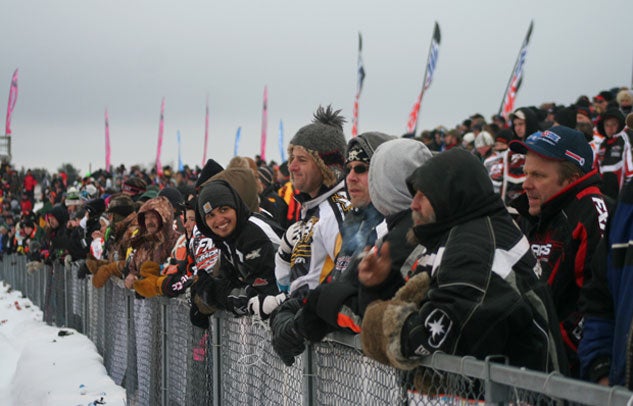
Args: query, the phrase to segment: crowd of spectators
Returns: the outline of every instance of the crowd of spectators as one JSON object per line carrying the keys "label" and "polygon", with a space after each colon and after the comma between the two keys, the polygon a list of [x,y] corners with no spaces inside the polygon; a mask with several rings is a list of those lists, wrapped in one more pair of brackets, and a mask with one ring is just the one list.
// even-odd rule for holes
{"label": "crowd of spectators", "polygon": [[442,127],[400,137],[369,131],[346,142],[340,111],[319,107],[310,123],[298,130],[288,145],[289,162],[279,163],[235,156],[225,168],[211,158],[203,168],[163,169],[162,174],[121,166],[110,173],[102,170],[74,180],[62,172],[37,179],[30,169],[20,174],[7,162],[0,167],[2,201],[0,253],[28,256],[27,272],[38,272],[54,262],[81,262],[78,278],[88,278],[96,290],[118,277],[141,298],[188,296],[192,325],[208,329],[210,316],[218,311],[270,321],[271,344],[284,363],[291,366],[307,341],[318,342],[334,330],[360,335],[366,355],[401,369],[418,369],[417,360],[435,351],[471,356],[506,355],[511,364],[633,389],[629,329],[633,326],[626,272],[631,270],[632,185],[633,91],[621,88],[602,91],[592,98],[582,96],[568,106],[551,103],[517,108],[508,118],[474,114],[452,129]]}

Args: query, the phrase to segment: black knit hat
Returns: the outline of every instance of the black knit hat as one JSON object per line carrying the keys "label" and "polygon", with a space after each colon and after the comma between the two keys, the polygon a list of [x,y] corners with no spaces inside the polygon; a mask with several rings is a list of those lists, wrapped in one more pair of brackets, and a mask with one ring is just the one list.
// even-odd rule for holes
{"label": "black knit hat", "polygon": [[100,198],[96,198],[98,199],[93,199],[88,201],[84,204],[85,208],[89,211],[90,215],[90,217],[98,217],[104,212],[106,208],[104,199]]}
{"label": "black knit hat", "polygon": [[560,125],[566,126],[570,128],[575,128],[577,120],[576,119],[576,110],[571,108],[562,108],[557,110],[554,116],[554,121]]}
{"label": "black knit hat", "polygon": [[130,214],[135,211],[135,204],[133,200],[128,195],[120,194],[111,198],[106,210],[107,213],[112,213],[114,216],[116,221],[120,220],[126,217]]}
{"label": "black knit hat", "polygon": [[616,108],[611,108],[606,111],[599,119],[596,125],[596,129],[601,135],[606,136],[606,133],[604,127],[604,122],[609,118],[614,118],[618,120],[618,125],[617,132],[621,132],[624,128],[626,124],[624,116],[620,110]]}
{"label": "black knit hat", "polygon": [[205,185],[201,190],[198,197],[197,207],[201,218],[204,219],[206,214],[210,213],[213,210],[218,207],[227,206],[237,210],[237,204],[234,193],[233,194],[230,187],[224,180],[215,180]]}
{"label": "black knit hat", "polygon": [[166,187],[158,193],[158,196],[165,196],[169,201],[174,209],[180,214],[184,209],[184,199],[182,195],[178,189],[171,187]]}
{"label": "black knit hat", "polygon": [[322,172],[323,184],[329,188],[337,184],[344,176],[345,155],[346,145],[345,137],[343,131],[343,124],[346,120],[339,114],[341,110],[333,111],[331,105],[324,109],[320,105],[316,112],[312,123],[301,128],[290,141],[288,149],[289,156],[292,156],[294,147],[302,147],[311,155]]}
{"label": "black knit hat", "polygon": [[201,171],[199,176],[195,184],[195,190],[199,190],[202,184],[210,178],[224,169],[219,163],[212,159],[208,159],[205,165]]}
{"label": "black knit hat", "polygon": [[273,172],[269,167],[265,166],[261,166],[258,168],[259,178],[262,183],[264,187],[264,189],[268,188],[273,182]]}

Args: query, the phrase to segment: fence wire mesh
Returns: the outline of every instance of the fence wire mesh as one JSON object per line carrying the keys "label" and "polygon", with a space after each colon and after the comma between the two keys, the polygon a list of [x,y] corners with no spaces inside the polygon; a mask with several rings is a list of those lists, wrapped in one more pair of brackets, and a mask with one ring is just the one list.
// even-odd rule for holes
{"label": "fence wire mesh", "polygon": [[[410,372],[399,371],[363,357],[357,339],[334,335],[317,345],[313,345],[289,367],[285,366],[272,350],[269,325],[255,318],[234,318],[224,314],[213,315],[208,331],[194,327],[189,322],[189,298],[165,299],[139,299],[118,280],[110,280],[103,289],[94,289],[89,278],[77,279],[81,262],[72,263],[65,268],[60,264],[27,273],[25,257],[9,255],[0,262],[0,278],[14,289],[20,290],[44,311],[44,320],[61,327],[66,325],[83,332],[92,340],[103,357],[106,369],[115,382],[126,388],[129,405],[333,405],[382,404],[405,405],[476,405],[491,404],[530,405],[621,405],[633,403],[633,393],[620,388],[605,388],[551,374],[547,375],[471,359],[438,354],[424,360],[422,367]],[[492,380],[490,371],[498,373]]]}
{"label": "fence wire mesh", "polygon": [[332,341],[328,341],[321,345],[313,346],[313,360],[316,391],[315,395],[317,404],[349,405],[366,404],[401,404],[404,400],[400,374],[395,370],[363,356],[361,352],[348,346]]}

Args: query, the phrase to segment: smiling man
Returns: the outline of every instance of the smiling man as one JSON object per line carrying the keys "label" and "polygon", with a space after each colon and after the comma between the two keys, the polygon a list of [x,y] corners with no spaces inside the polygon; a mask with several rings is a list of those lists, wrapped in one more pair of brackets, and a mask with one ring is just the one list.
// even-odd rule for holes
{"label": "smiling man", "polygon": [[578,376],[578,361],[576,350],[582,334],[583,317],[579,309],[579,293],[585,281],[590,279],[592,274],[591,263],[596,247],[604,232],[609,214],[608,206],[599,189],[600,179],[598,172],[592,169],[593,153],[583,133],[564,126],[555,126],[546,131],[533,133],[524,141],[512,141],[509,146],[515,152],[526,154],[524,169],[525,179],[523,186],[525,193],[513,201],[512,205],[520,214],[521,225],[529,240],[532,250],[541,263],[543,270],[541,278],[550,285],[555,306],[567,352],[572,376]]}
{"label": "smiling man", "polygon": [[299,129],[290,142],[288,148],[288,167],[294,188],[301,192],[297,198],[301,204],[301,218],[289,228],[283,237],[276,258],[275,276],[281,289],[287,290],[291,298],[271,315],[271,327],[273,334],[273,347],[288,366],[294,362],[294,355],[303,352],[303,337],[294,328],[294,316],[302,306],[304,298],[326,278],[334,268],[336,256],[341,246],[339,230],[345,215],[352,208],[344,190],[345,151],[346,143],[343,131],[344,118],[329,106],[327,108],[319,107],[314,115],[313,122]]}

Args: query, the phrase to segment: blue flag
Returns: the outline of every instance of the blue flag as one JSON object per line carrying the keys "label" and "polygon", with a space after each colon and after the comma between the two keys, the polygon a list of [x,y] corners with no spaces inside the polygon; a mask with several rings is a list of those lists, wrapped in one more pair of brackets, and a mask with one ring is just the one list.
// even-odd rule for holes
{"label": "blue flag", "polygon": [[182,171],[183,169],[183,165],[181,157],[181,135],[180,130],[177,130],[177,134],[178,152],[178,171]]}
{"label": "blue flag", "polygon": [[237,132],[235,137],[234,152],[234,156],[238,156],[238,149],[241,136],[241,127],[238,127]]}
{"label": "blue flag", "polygon": [[284,142],[283,137],[283,124],[282,120],[280,120],[279,127],[279,146],[281,161],[282,163],[286,161],[285,154]]}

